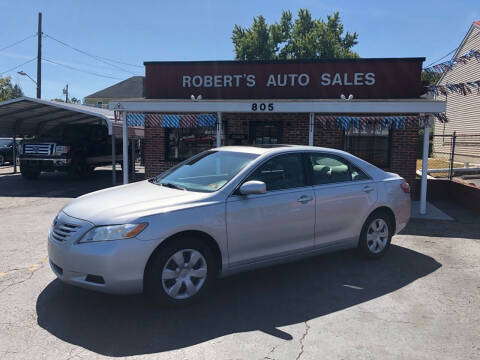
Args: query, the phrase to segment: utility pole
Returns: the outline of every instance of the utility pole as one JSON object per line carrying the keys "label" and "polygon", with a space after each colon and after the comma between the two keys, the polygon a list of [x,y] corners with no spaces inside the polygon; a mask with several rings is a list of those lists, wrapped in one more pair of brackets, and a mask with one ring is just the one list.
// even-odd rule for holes
{"label": "utility pole", "polygon": [[65,97],[65,102],[67,103],[69,102],[68,95],[68,84],[66,84],[66,86],[63,90],[63,94],[65,94],[66,98]]}
{"label": "utility pole", "polygon": [[38,14],[38,30],[37,37],[38,35],[37,60],[37,92],[36,96],[39,100],[41,97],[41,72],[42,50],[42,34],[43,36],[42,29],[42,14],[40,11]]}

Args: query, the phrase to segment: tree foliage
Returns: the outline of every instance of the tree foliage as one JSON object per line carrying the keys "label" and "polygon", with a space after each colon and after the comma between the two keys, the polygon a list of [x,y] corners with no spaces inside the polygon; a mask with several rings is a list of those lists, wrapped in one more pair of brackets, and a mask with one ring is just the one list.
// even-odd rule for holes
{"label": "tree foliage", "polygon": [[[77,104],[81,104],[81,100],[75,97],[73,97],[69,99],[68,103]],[[53,98],[55,99],[51,99],[51,101],[60,102],[65,103],[65,99],[59,98]]]}
{"label": "tree foliage", "polygon": [[11,79],[10,77],[0,77],[0,101],[4,101],[16,98],[21,97],[24,95],[22,90],[18,84],[12,84]]}
{"label": "tree foliage", "polygon": [[268,25],[264,17],[260,15],[254,19],[251,27],[244,28],[235,24],[232,34],[232,40],[237,60],[272,60],[295,59],[342,58],[356,58],[360,56],[351,48],[358,43],[358,34],[346,32],[344,36],[344,27],[340,19],[339,11],[327,16],[327,21],[320,19],[314,19],[308,9],[300,9],[294,21],[291,11],[283,11],[280,21],[273,24]]}
{"label": "tree foliage", "polygon": [[428,86],[432,86],[436,85],[439,80],[441,76],[441,74],[440,73],[436,73],[428,72],[424,70],[422,70],[421,77],[422,82],[426,84]]}

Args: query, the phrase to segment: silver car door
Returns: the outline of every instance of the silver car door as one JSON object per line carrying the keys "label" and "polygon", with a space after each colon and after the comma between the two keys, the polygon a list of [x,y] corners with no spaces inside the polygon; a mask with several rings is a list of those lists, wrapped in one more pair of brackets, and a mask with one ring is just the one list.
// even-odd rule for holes
{"label": "silver car door", "polygon": [[307,163],[312,165],[313,179],[316,203],[315,246],[327,246],[336,243],[354,244],[358,240],[364,220],[373,207],[377,199],[377,184],[362,171],[341,157],[325,153],[310,153]]}
{"label": "silver car door", "polygon": [[277,156],[267,161],[255,170],[245,181],[254,180],[264,181],[267,186],[266,194],[250,195],[233,195],[227,201],[226,211],[229,259],[231,266],[267,259],[276,256],[284,255],[305,249],[313,247],[314,239],[315,205],[314,192],[310,186],[306,186],[306,177],[302,153],[291,153]]}

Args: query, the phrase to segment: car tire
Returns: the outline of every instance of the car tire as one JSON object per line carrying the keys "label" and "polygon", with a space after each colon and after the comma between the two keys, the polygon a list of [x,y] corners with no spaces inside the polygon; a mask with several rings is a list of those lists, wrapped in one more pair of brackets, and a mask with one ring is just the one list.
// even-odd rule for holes
{"label": "car tire", "polygon": [[5,159],[4,155],[0,155],[0,166],[4,166],[5,164]]}
{"label": "car tire", "polygon": [[389,248],[393,234],[393,220],[390,215],[385,212],[380,210],[372,213],[367,219],[363,225],[357,249],[360,254],[364,257],[374,259],[379,258],[385,255]]}
{"label": "car tire", "polygon": [[21,173],[24,178],[28,180],[37,180],[40,174],[40,170],[32,169],[21,169]]}
{"label": "car tire", "polygon": [[86,162],[82,160],[78,160],[74,159],[72,162],[71,167],[69,171],[69,177],[73,179],[84,179],[88,178],[91,174],[89,167]]}
{"label": "car tire", "polygon": [[[201,299],[205,294],[216,276],[218,267],[212,251],[206,243],[200,239],[189,236],[176,239],[155,252],[149,262],[145,271],[144,287],[145,293],[152,302],[157,305],[170,305],[179,306],[191,304]],[[189,263],[193,255],[195,258],[193,264]]]}

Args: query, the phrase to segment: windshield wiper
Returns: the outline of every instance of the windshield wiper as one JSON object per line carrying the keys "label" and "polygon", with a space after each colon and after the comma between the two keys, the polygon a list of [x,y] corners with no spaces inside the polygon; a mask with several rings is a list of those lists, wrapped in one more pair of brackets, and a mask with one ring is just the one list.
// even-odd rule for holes
{"label": "windshield wiper", "polygon": [[160,185],[163,186],[176,189],[181,190],[185,190],[187,189],[183,187],[172,183],[164,182],[166,183],[161,182]]}

